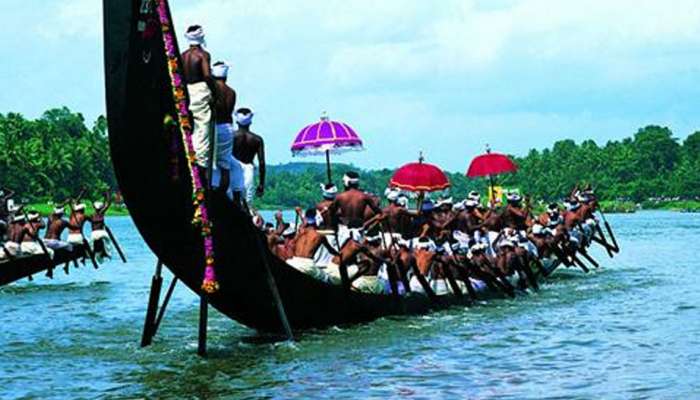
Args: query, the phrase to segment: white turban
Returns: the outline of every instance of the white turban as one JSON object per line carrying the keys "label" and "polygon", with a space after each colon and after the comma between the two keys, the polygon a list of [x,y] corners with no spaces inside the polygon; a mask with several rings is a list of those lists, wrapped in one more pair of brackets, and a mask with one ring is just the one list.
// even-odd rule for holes
{"label": "white turban", "polygon": [[540,224],[534,224],[532,227],[532,233],[535,235],[542,235],[544,232],[544,227]]}
{"label": "white turban", "polygon": [[345,186],[348,186],[354,184],[358,184],[359,182],[359,177],[351,177],[346,174],[343,177],[343,182]]}
{"label": "white turban", "polygon": [[195,30],[186,32],[185,35],[189,45],[200,46],[205,45],[205,35],[202,27],[200,26]]}
{"label": "white turban", "polygon": [[471,200],[478,202],[480,201],[480,196],[479,192],[475,191],[471,191],[468,195],[467,197],[470,201]]}
{"label": "white turban", "polygon": [[408,201],[409,201],[408,197],[404,195],[401,195],[397,198],[396,203],[397,205],[401,207],[407,207],[408,205]]}
{"label": "white turban", "polygon": [[453,203],[453,198],[451,197],[447,198],[443,198],[439,199],[435,205],[436,207],[440,207],[444,205],[452,205]]}
{"label": "white turban", "polygon": [[509,192],[506,196],[507,200],[511,202],[517,202],[521,201],[522,198],[521,197],[518,193],[514,192]]}
{"label": "white turban", "polygon": [[56,207],[55,209],[54,207],[53,213],[57,215],[64,214],[65,210],[63,207]]}
{"label": "white turban", "polygon": [[396,202],[400,195],[401,194],[399,190],[395,188],[387,188],[385,191],[385,195],[387,199],[391,202]]}
{"label": "white turban", "polygon": [[13,222],[22,222],[26,220],[26,219],[25,215],[21,214],[22,215],[18,215],[13,218]]}
{"label": "white turban", "polygon": [[474,208],[472,207],[477,207],[479,203],[477,201],[470,199],[464,202],[465,207]]}
{"label": "white turban", "polygon": [[295,234],[296,232],[296,224],[292,223],[282,232],[282,236],[290,236]]}
{"label": "white turban", "polygon": [[104,207],[104,203],[99,201],[97,201],[93,203],[93,206],[95,210],[99,210],[103,208]]}
{"label": "white turban", "polygon": [[28,217],[29,221],[34,222],[40,219],[40,214],[37,212],[30,212],[28,215]]}
{"label": "white turban", "polygon": [[77,211],[84,211],[85,209],[85,204],[81,203],[73,207],[74,210]]}
{"label": "white turban", "polygon": [[337,187],[334,185],[327,186],[326,184],[320,184],[321,190],[322,190],[322,194],[324,198],[330,198],[328,199],[334,198],[338,191]]}
{"label": "white turban", "polygon": [[465,204],[464,200],[453,205],[453,210],[456,211],[461,211],[465,210]]}
{"label": "white turban", "polygon": [[235,115],[236,121],[239,125],[243,126],[247,126],[251,124],[253,119],[254,113],[251,109],[249,114],[244,114],[246,113],[237,112]]}
{"label": "white turban", "polygon": [[229,65],[225,63],[219,63],[221,64],[216,64],[212,66],[212,76],[216,78],[223,79],[227,78],[229,67]]}

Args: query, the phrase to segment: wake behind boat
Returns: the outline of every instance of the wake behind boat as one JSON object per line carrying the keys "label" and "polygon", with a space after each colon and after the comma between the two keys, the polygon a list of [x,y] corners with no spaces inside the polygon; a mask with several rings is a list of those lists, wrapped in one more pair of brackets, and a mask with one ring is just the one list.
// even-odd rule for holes
{"label": "wake behind boat", "polygon": [[[508,193],[506,207],[496,207],[496,195],[483,202],[478,192],[459,202],[444,196],[432,202],[425,194],[450,187],[422,158],[407,170],[400,169],[388,185],[386,209],[382,209],[377,197],[361,191],[359,174],[347,172],[342,194],[330,183],[329,146],[324,149],[329,167],[329,181],[322,187],[326,203],[299,213],[299,225],[280,221],[271,227],[249,213],[252,180],[246,176],[245,189],[233,194],[207,187],[215,166],[201,149],[206,88],[202,79],[192,84],[191,57],[199,57],[196,42],[202,39],[201,26],[187,29],[191,47],[186,60],[180,55],[167,1],[104,2],[105,73],[110,144],[116,177],[131,215],[143,238],[160,261],[154,278],[144,334],[144,344],[149,343],[163,315],[156,317],[161,283],[160,266],[164,265],[202,298],[200,335],[205,335],[207,303],[238,322],[264,332],[291,334],[295,330],[370,321],[388,315],[423,313],[453,305],[467,305],[477,300],[514,295],[528,287],[537,290],[539,281],[562,264],[588,270],[582,258],[597,266],[585,249],[596,241],[612,255],[619,249],[606,222],[610,240],[606,239],[594,214],[598,206],[594,191],[584,185],[565,195],[566,205],[552,204],[536,218],[526,198],[515,192]],[[322,121],[315,131],[320,139],[324,125],[332,130],[334,139],[340,137],[331,121]],[[239,126],[248,126],[252,112],[244,110],[238,120]],[[474,174],[497,175],[488,162]],[[348,144],[357,146],[357,138],[344,128]],[[405,195],[415,191],[417,198]]]}

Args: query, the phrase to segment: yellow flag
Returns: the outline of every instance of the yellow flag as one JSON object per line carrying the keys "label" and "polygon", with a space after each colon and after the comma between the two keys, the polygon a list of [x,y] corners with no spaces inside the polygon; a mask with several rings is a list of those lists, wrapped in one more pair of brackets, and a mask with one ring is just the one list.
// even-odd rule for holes
{"label": "yellow flag", "polygon": [[493,201],[494,203],[498,205],[502,204],[503,190],[504,189],[500,186],[494,186],[493,188],[489,187],[489,202]]}

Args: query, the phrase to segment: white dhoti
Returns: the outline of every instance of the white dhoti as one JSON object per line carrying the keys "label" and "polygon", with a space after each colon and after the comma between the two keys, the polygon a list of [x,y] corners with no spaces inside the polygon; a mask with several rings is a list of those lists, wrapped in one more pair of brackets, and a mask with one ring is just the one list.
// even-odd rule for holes
{"label": "white dhoti", "polygon": [[93,245],[93,251],[94,249],[94,243],[98,241],[102,241],[104,248],[104,254],[100,253],[96,253],[95,255],[100,263],[104,257],[110,257],[111,251],[110,253],[111,245],[111,239],[109,235],[106,230],[99,229],[101,230],[95,230],[91,232],[90,240]]}
{"label": "white dhoti", "polygon": [[[337,284],[341,284],[342,282],[340,272],[340,266],[332,262],[329,262],[325,268],[325,272],[327,275],[330,283]],[[351,278],[357,273],[358,269],[357,265],[351,265],[347,267],[348,277]]]}
{"label": "white dhoti", "polygon": [[212,186],[216,188],[220,187],[222,171],[224,170],[229,171],[229,186],[227,189],[227,194],[229,198],[233,199],[233,192],[243,192],[245,188],[243,177],[243,171],[240,162],[233,157],[233,138],[234,128],[232,123],[216,124],[216,134],[215,161],[212,173]]}
{"label": "white dhoti", "polygon": [[[4,248],[11,254],[9,255],[13,257],[21,255],[21,249],[20,245],[14,242],[7,242],[5,243],[4,244]],[[6,260],[10,258],[3,249],[0,249],[0,260]]]}
{"label": "white dhoti", "polygon": [[192,141],[196,155],[198,165],[205,168],[209,166],[210,150],[210,133],[212,114],[210,103],[212,96],[210,89],[205,82],[200,82],[187,85],[190,101],[189,108],[192,113],[193,119]]}
{"label": "white dhoti", "polygon": [[384,281],[376,276],[368,276],[364,275],[355,280],[352,285],[353,289],[360,292],[374,294],[385,294],[385,288]]}
{"label": "white dhoti", "polygon": [[63,241],[55,239],[44,239],[45,246],[53,250],[66,249],[69,251],[72,251],[72,246],[70,243]]}
{"label": "white dhoti", "polygon": [[347,240],[351,239],[356,241],[361,242],[364,237],[363,228],[350,228],[346,225],[338,224],[338,240],[341,247],[345,244]]}
{"label": "white dhoti", "polygon": [[[22,242],[20,246],[22,253],[26,255],[44,255],[45,253],[41,245],[37,242]],[[53,250],[48,248],[46,250],[50,258],[53,258]]]}
{"label": "white dhoti", "polygon": [[252,203],[255,191],[254,182],[254,172],[255,168],[253,164],[244,163],[238,160],[235,157],[233,158],[240,168],[232,169],[231,172],[231,186],[239,188],[244,192],[245,199],[249,206]]}
{"label": "white dhoti", "polygon": [[325,272],[315,264],[314,260],[310,258],[296,257],[286,260],[287,264],[288,264],[301,272],[306,274],[314,278],[324,282],[329,282],[329,278]]}
{"label": "white dhoti", "polygon": [[82,234],[78,233],[69,233],[67,240],[68,243],[74,245],[82,245],[83,243],[83,238]]}

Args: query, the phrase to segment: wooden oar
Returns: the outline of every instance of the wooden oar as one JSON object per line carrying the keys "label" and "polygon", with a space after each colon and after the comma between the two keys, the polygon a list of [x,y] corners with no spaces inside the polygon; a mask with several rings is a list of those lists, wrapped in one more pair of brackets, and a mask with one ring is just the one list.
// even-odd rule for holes
{"label": "wooden oar", "polygon": [[105,223],[105,229],[114,245],[115,249],[116,249],[123,263],[127,263],[127,260],[115,236],[112,232],[110,228]]}
{"label": "wooden oar", "polygon": [[615,253],[619,253],[620,249],[615,236],[610,225],[605,217],[605,215],[602,211],[602,210],[598,209],[599,212],[604,222],[607,231],[613,243]]}
{"label": "wooden oar", "polygon": [[575,255],[571,258],[573,258],[574,263],[578,266],[586,273],[587,273],[590,271],[588,267]]}
{"label": "wooden oar", "polygon": [[590,255],[587,251],[583,249],[579,249],[579,253],[591,263],[595,268],[599,268],[600,266],[598,262],[594,259]]}

